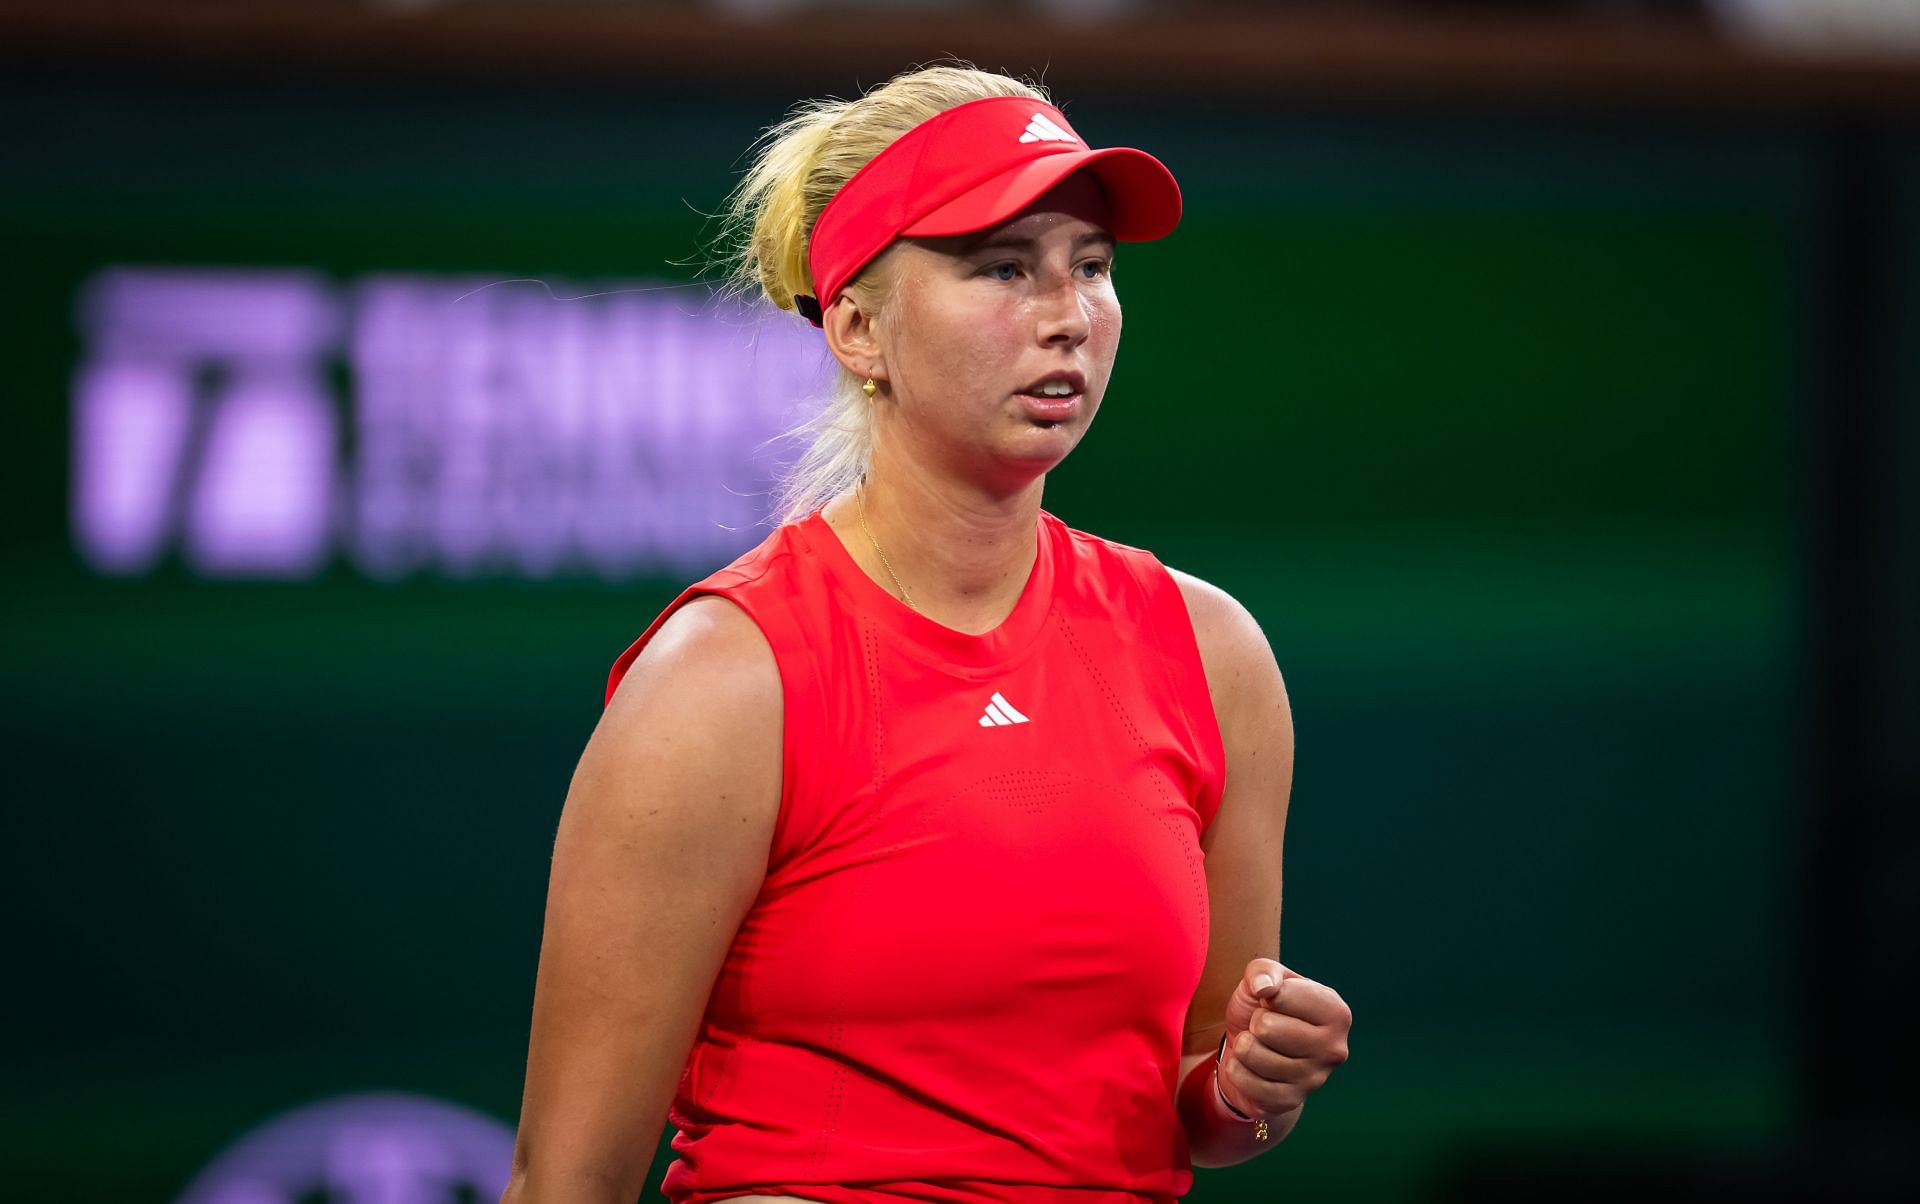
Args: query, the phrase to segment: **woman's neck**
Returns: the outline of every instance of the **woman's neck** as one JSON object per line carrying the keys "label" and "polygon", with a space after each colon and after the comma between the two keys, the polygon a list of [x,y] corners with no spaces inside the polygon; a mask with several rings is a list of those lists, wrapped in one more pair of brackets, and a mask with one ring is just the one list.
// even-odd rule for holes
{"label": "woman's neck", "polygon": [[975,635],[995,629],[1013,611],[1031,574],[1037,553],[1037,524],[1044,478],[1036,478],[1018,493],[996,497],[910,471],[891,470],[883,460],[869,470],[864,485],[845,492],[823,507],[823,515],[857,563],[884,589],[899,598],[903,586],[918,611],[946,626]]}

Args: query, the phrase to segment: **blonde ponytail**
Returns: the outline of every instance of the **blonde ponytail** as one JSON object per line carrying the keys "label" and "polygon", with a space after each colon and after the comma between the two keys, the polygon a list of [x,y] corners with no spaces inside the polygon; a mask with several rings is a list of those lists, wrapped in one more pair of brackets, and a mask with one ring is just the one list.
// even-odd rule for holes
{"label": "blonde ponytail", "polygon": [[[988,97],[1023,96],[1051,103],[1041,86],[956,61],[911,69],[853,100],[805,100],[755,142],[761,149],[727,201],[716,264],[724,273],[722,292],[739,297],[763,296],[779,309],[793,311],[795,296],[815,292],[807,260],[808,237],[825,205],[856,172],[906,131],[947,109]],[[859,387],[863,381],[841,367],[820,411],[781,436],[805,440],[805,449],[777,484],[776,523],[800,519],[850,486],[869,465],[872,445],[872,404]],[[888,285],[884,254],[846,286],[866,311],[883,311]]]}

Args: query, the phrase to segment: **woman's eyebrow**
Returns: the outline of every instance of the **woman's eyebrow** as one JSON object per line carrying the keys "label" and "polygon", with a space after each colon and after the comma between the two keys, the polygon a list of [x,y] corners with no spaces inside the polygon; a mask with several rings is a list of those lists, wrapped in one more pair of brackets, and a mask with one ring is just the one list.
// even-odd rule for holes
{"label": "woman's eyebrow", "polygon": [[[989,237],[977,243],[971,242],[964,245],[963,253],[969,255],[996,249],[1009,249],[1024,250],[1029,249],[1037,243],[1037,238],[1001,235]],[[1101,243],[1111,248],[1116,246],[1116,240],[1105,231],[1089,231],[1076,236],[1073,246],[1076,250],[1090,243]]]}

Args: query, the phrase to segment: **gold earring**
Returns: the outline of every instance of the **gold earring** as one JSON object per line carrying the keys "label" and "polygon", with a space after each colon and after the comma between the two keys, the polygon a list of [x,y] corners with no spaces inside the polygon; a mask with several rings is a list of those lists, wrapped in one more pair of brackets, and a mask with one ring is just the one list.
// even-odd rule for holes
{"label": "gold earring", "polygon": [[870,399],[874,396],[877,387],[874,379],[869,377],[861,387],[866,396]]}

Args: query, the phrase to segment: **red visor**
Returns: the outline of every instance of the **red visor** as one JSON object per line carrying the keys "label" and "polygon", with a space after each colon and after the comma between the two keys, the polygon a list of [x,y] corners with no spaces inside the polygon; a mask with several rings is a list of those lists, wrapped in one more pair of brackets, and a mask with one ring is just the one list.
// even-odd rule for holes
{"label": "red visor", "polygon": [[903,134],[853,176],[834,196],[816,221],[809,243],[809,261],[816,296],[796,299],[798,308],[815,324],[849,281],[898,237],[954,235],[978,231],[1012,217],[1071,173],[1085,168],[1101,182],[1112,209],[1111,233],[1117,241],[1146,241],[1164,237],[1176,227],[1182,210],[1179,188],[1170,171],[1154,156],[1133,148],[1089,149],[1057,108],[1031,98],[997,97],[969,102],[940,113]]}

